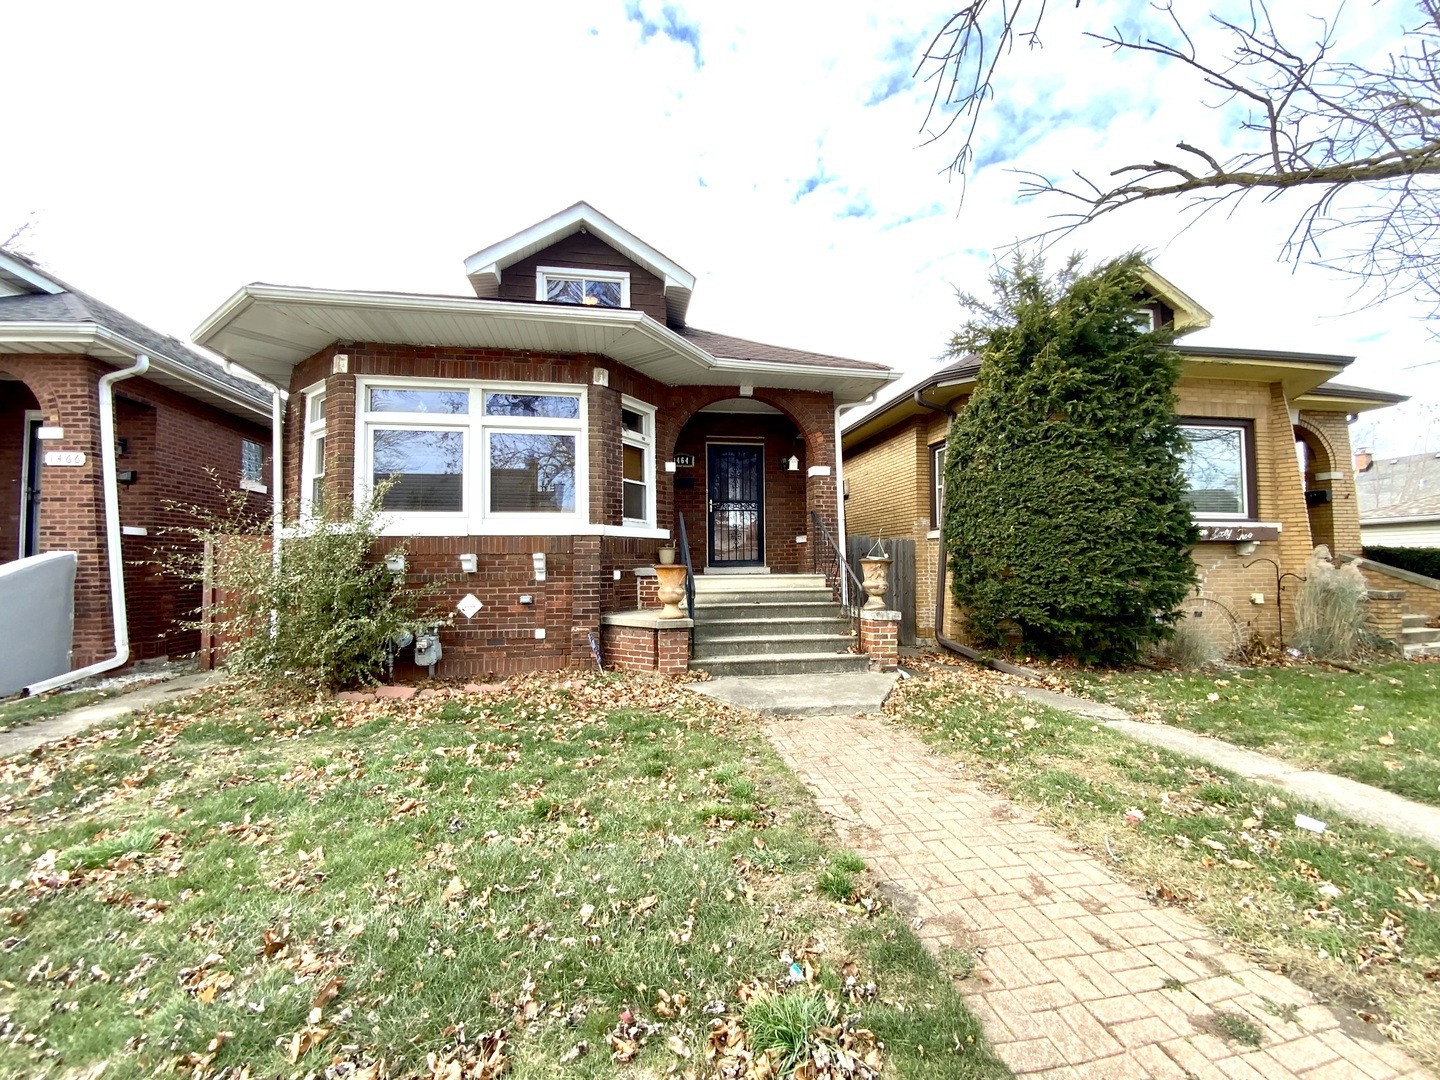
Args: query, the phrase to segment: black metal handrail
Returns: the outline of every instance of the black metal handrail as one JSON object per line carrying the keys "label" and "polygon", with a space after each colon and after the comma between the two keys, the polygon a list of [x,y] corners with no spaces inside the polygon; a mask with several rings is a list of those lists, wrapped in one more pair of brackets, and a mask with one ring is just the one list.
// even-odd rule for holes
{"label": "black metal handrail", "polygon": [[[833,589],[840,593],[840,574],[842,570],[848,577],[853,586],[849,607],[853,630],[858,634],[859,613],[864,593],[863,585],[818,512],[810,510],[814,532],[825,541],[831,553],[833,565],[837,567]],[[812,572],[818,572],[818,543],[812,543]],[[829,576],[828,565],[826,575],[828,582]]]}
{"label": "black metal handrail", "polygon": [[687,609],[687,616],[693,621],[694,617],[695,597],[694,575],[685,521],[683,513],[677,512],[677,522],[678,544],[682,561],[687,571],[685,582],[685,593]]}

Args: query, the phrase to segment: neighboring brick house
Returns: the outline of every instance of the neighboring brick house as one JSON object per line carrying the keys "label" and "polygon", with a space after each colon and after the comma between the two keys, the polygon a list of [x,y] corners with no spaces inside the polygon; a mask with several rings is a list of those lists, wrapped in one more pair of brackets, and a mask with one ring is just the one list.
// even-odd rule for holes
{"label": "neighboring brick house", "polygon": [[[1348,422],[1354,414],[1405,400],[1403,396],[1331,383],[1354,357],[1213,347],[1176,343],[1183,370],[1177,389],[1179,416],[1193,447],[1185,465],[1202,540],[1191,550],[1201,578],[1189,613],[1208,617],[1221,645],[1233,634],[1277,635],[1276,574],[1300,572],[1314,545],[1324,544],[1335,554],[1360,552],[1360,528],[1350,457]],[[842,439],[847,490],[846,523],[853,533],[912,539],[916,542],[916,619],[921,636],[933,636],[945,441],[952,416],[962,409],[976,385],[982,361],[972,355],[950,364],[846,424]],[[1141,311],[1156,324],[1182,334],[1210,325],[1211,314],[1158,274],[1148,273]],[[963,640],[963,621],[948,595],[943,633]],[[1293,580],[1286,579],[1281,598],[1288,616]]]}
{"label": "neighboring brick house", "polygon": [[219,510],[227,492],[244,491],[258,513],[267,510],[265,461],[269,458],[271,396],[256,385],[227,373],[222,365],[76,289],[20,255],[0,250],[0,543],[0,562],[57,550],[77,553],[72,667],[83,668],[117,655],[112,613],[101,446],[100,377],[135,365],[137,355],[148,357],[148,371],[113,384],[117,486],[130,660],[195,652],[199,634],[180,625],[198,607],[199,589],[161,571],[155,562],[163,531],[187,521],[176,505],[197,505]]}
{"label": "neighboring brick house", "polygon": [[[384,501],[388,535],[409,536],[407,574],[434,584],[451,607],[471,595],[483,605],[442,632],[441,676],[473,675],[589,665],[603,615],[651,606],[657,548],[670,542],[683,513],[696,573],[798,574],[812,569],[812,511],[837,535],[837,408],[861,401],[897,376],[881,365],[772,346],[694,329],[685,322],[695,276],[591,207],[580,203],[466,259],[471,297],[247,285],[196,330],[196,341],[291,391],[285,442],[285,483],[302,519],[366,496],[378,478],[395,478]],[[643,639],[642,627],[623,627],[610,636],[620,653],[635,650],[663,668],[666,647]],[[472,554],[478,565],[468,572],[459,556]]]}

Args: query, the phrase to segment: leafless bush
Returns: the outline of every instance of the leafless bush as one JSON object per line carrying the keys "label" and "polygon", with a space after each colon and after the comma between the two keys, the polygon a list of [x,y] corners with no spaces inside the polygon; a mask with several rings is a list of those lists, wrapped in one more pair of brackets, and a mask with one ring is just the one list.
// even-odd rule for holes
{"label": "leafless bush", "polygon": [[1296,592],[1292,645],[1313,656],[1328,659],[1345,659],[1351,657],[1361,643],[1367,619],[1367,585],[1360,571],[1351,563],[1338,568],[1331,563],[1328,549],[1322,545],[1314,549],[1306,564],[1304,580]]}

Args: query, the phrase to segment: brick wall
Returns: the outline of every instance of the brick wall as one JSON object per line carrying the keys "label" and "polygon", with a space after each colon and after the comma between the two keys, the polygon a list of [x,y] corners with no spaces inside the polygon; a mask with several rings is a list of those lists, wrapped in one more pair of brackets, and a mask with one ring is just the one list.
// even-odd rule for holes
{"label": "brick wall", "polygon": [[663,674],[682,674],[688,669],[689,639],[689,626],[682,629],[652,628],[608,625],[603,628],[603,652],[606,666],[616,670],[633,671],[656,671]]}
{"label": "brick wall", "polygon": [[[239,491],[242,439],[270,445],[268,428],[188,398],[142,376],[115,385],[117,435],[128,443],[117,468],[137,472],[137,483],[120,486],[119,498],[121,525],[147,529],[147,535],[123,539],[129,630],[134,658],[191,652],[198,646],[198,634],[177,625],[177,620],[190,617],[199,602],[198,589],[150,564],[180,540],[164,532],[193,522],[185,506],[221,511],[227,496]],[[84,467],[42,467],[39,551],[72,550],[78,554],[73,665],[84,666],[113,654],[99,438],[98,379],[114,367],[89,358],[67,356],[7,356],[0,359],[0,370],[25,383],[49,425],[63,428],[64,439],[44,443],[44,451],[81,451],[87,456]],[[264,514],[267,497],[247,494],[242,500],[252,512]],[[0,457],[7,481],[14,476],[4,458]]]}
{"label": "brick wall", "polygon": [[[656,407],[657,526],[673,531],[677,504],[676,476],[693,475],[703,495],[703,444],[696,454],[697,468],[671,474],[662,469],[684,439],[739,432],[763,440],[767,448],[767,556],[774,569],[808,569],[808,547],[794,543],[797,535],[808,534],[808,509],[816,507],[835,531],[833,407],[829,394],[756,387],[754,397],[783,411],[785,417],[697,414],[706,405],[738,395],[734,387],[666,387],[603,356],[488,349],[469,350],[342,342],[323,349],[294,369],[287,417],[285,470],[290,517],[296,516],[303,446],[304,390],[322,382],[326,388],[326,501],[336,515],[353,499],[357,376],[376,375],[475,381],[567,384],[586,387],[590,520],[594,525],[621,526],[623,513],[621,399],[625,395]],[[456,626],[441,633],[445,655],[437,672],[447,678],[591,665],[589,634],[599,632],[601,612],[654,606],[653,585],[644,593],[632,570],[655,564],[662,537],[583,536],[433,537],[410,539],[409,578],[438,586],[437,603],[449,611],[469,591],[486,605],[471,621],[457,615]],[[687,512],[695,564],[704,567],[705,514]],[[550,563],[546,583],[533,583],[530,555],[545,550]],[[467,576],[459,571],[458,554],[478,553],[482,573]],[[779,461],[793,453],[802,460],[800,473],[783,472]],[[811,466],[826,466],[833,475],[808,476]],[[346,356],[345,372],[334,373],[336,356]],[[534,596],[534,605],[518,605],[522,592]],[[606,386],[596,384],[596,369],[604,369]],[[401,666],[400,676],[417,674]]]}

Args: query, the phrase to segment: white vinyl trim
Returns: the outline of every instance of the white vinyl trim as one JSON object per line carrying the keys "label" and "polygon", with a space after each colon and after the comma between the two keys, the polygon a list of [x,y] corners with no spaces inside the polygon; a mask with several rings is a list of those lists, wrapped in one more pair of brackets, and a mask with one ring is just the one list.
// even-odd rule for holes
{"label": "white vinyl trim", "polygon": [[[548,296],[548,285],[551,280],[608,282],[619,284],[621,293],[619,307],[628,309],[630,305],[630,276],[629,272],[579,268],[542,266],[536,268],[536,301],[546,301]],[[601,307],[605,305],[581,305],[575,306],[586,307]]]}

